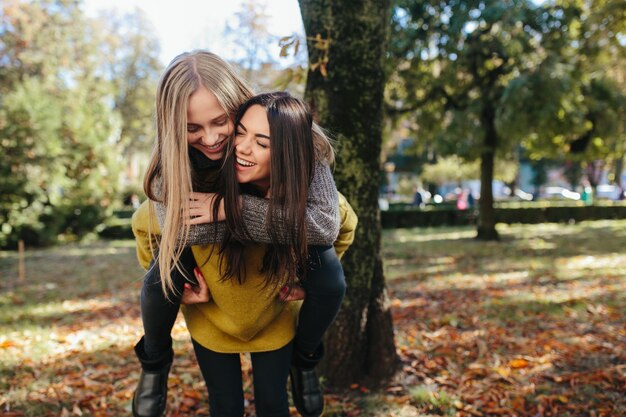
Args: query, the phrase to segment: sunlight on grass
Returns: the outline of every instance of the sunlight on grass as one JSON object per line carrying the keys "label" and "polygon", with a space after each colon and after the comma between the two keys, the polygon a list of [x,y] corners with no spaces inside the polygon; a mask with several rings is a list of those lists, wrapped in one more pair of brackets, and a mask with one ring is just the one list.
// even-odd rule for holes
{"label": "sunlight on grass", "polygon": [[427,385],[421,385],[411,388],[409,391],[412,401],[426,408],[430,411],[435,412],[439,415],[453,416],[456,410],[454,404],[458,403],[458,399],[449,394],[445,391],[439,390],[436,387]]}
{"label": "sunlight on grass", "polygon": [[0,336],[0,361],[5,365],[15,365],[25,360],[34,363],[73,351],[86,353],[96,351],[120,342],[126,343],[138,338],[139,319],[137,309],[130,318],[121,311],[124,302],[107,299],[94,299],[90,300],[69,300],[41,305],[14,306],[12,318],[4,309],[0,310],[2,317],[2,336]]}
{"label": "sunlight on grass", "polygon": [[533,239],[528,239],[527,242],[527,247],[533,250],[538,250],[555,249],[558,245],[554,242],[549,242],[541,238],[535,238]]}
{"label": "sunlight on grass", "polygon": [[[474,230],[459,230],[457,231],[438,233],[413,233],[401,231],[396,231],[394,238],[398,243],[419,242],[426,242],[434,240],[449,240],[470,239],[475,237],[476,233]],[[436,230],[435,228],[430,230]]]}
{"label": "sunlight on grass", "polygon": [[[101,300],[93,299],[91,300],[66,300],[47,303],[19,305],[9,310],[0,310],[0,323],[13,323],[26,320],[36,321],[40,319],[56,316],[60,317],[66,314],[84,310],[93,311],[99,309],[109,308],[113,305],[110,300]],[[53,289],[57,287],[53,285],[48,288]]]}
{"label": "sunlight on grass", "polygon": [[626,255],[620,254],[609,254],[604,256],[596,255],[586,255],[576,256],[561,260],[559,267],[566,270],[587,269],[610,268],[617,268],[622,269],[626,268]]}

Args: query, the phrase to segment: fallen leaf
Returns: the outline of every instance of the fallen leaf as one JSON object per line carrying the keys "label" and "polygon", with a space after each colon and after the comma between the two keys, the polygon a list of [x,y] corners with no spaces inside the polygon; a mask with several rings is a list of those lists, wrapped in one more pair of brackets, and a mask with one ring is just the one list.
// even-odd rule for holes
{"label": "fallen leaf", "polygon": [[509,362],[509,366],[514,369],[516,369],[525,368],[529,366],[529,362],[527,360],[523,359],[514,359],[510,361]]}
{"label": "fallen leaf", "polygon": [[14,347],[18,346],[15,342],[8,340],[6,340],[0,343],[0,348],[5,348]]}

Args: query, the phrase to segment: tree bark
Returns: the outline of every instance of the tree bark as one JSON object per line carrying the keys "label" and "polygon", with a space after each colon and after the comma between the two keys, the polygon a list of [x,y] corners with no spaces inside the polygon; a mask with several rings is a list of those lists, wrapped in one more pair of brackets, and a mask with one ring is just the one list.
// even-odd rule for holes
{"label": "tree bark", "polygon": [[484,131],[484,136],[483,149],[481,153],[481,192],[479,204],[480,204],[476,238],[480,240],[499,240],[499,235],[496,230],[495,214],[493,192],[492,184],[494,176],[495,154],[498,140],[497,133],[495,126],[495,110],[491,101],[490,95],[483,93],[485,99],[481,116],[481,121]]}
{"label": "tree bark", "polygon": [[[348,291],[342,310],[325,338],[326,356],[321,368],[331,385],[338,387],[346,387],[353,383],[377,385],[393,375],[398,368],[399,361],[395,349],[392,322],[382,268],[380,215],[378,207],[378,186],[380,182],[380,158],[383,124],[383,95],[385,76],[383,69],[390,17],[390,0],[367,0],[356,2],[321,0],[299,0],[308,43],[310,64],[318,68],[309,70],[305,95],[318,121],[336,139],[337,159],[335,177],[339,189],[349,200],[360,219],[355,241],[343,259],[343,265],[348,285]],[[328,51],[316,48],[314,38],[319,34],[321,38],[330,40]],[[328,62],[324,72],[319,70],[327,55]]]}

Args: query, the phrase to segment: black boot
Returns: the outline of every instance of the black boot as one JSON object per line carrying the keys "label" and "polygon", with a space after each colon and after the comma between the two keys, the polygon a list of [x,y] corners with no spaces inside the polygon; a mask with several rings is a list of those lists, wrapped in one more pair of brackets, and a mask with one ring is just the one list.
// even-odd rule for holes
{"label": "black boot", "polygon": [[142,338],[135,347],[135,352],[141,363],[142,368],[138,384],[133,397],[132,407],[133,417],[162,417],[165,411],[167,396],[167,385],[169,372],[173,358],[173,350],[159,358],[154,359],[147,356],[144,350],[144,339]]}
{"label": "black boot", "polygon": [[298,412],[304,417],[318,417],[323,414],[324,406],[324,397],[315,368],[317,364],[323,356],[324,352],[323,345],[320,345],[313,355],[308,355],[301,353],[294,349],[294,355],[290,373],[292,396],[294,404]]}

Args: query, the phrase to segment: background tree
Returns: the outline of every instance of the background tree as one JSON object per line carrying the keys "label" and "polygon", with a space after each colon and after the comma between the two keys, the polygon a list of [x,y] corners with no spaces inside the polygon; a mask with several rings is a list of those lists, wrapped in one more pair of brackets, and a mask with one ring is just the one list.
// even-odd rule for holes
{"label": "background tree", "polygon": [[[270,17],[266,12],[266,2],[247,0],[241,4],[239,9],[225,25],[224,37],[231,45],[236,57],[232,63],[240,69],[245,78],[252,82],[256,90],[288,90],[296,96],[302,96],[304,92],[305,67],[307,62],[304,51],[307,48],[300,48],[300,44],[304,42],[299,34],[281,34],[273,32],[270,23]],[[278,54],[283,63],[278,62],[275,51],[282,47]],[[291,62],[287,67],[286,60]]]}
{"label": "background tree", "polygon": [[[420,177],[424,182],[442,185],[447,182],[455,182],[460,184],[462,181],[480,179],[480,165],[477,161],[471,162],[467,162],[455,155],[439,158],[434,164],[427,164],[423,166],[423,170]],[[517,175],[518,165],[515,161],[497,160],[494,169],[494,179],[500,180],[505,183],[511,183]]]}
{"label": "background tree", "polygon": [[235,13],[233,21],[227,23],[224,32],[225,38],[230,40],[239,56],[235,61],[243,71],[243,75],[248,79],[253,79],[253,72],[257,71],[264,65],[271,66],[274,62],[273,55],[270,49],[270,45],[278,42],[278,38],[269,31],[269,16],[266,12],[266,4],[263,2],[248,0],[241,4],[239,11]]}
{"label": "background tree", "polygon": [[[55,242],[62,234],[81,236],[94,230],[110,213],[118,194],[124,147],[120,146],[120,134],[124,129],[124,117],[133,120],[130,114],[123,115],[117,91],[124,87],[116,81],[122,74],[110,74],[106,51],[111,51],[102,27],[84,15],[80,3],[72,0],[43,0],[34,2],[14,1],[3,4],[0,16],[0,76],[2,93],[0,97],[0,142],[4,151],[0,154],[1,171],[0,192],[3,197],[0,203],[0,246],[14,246],[19,238],[31,244],[47,244]],[[120,47],[112,59],[119,59],[124,56]],[[146,74],[139,71],[137,77],[125,80],[130,83]],[[143,123],[152,125],[150,116]],[[137,111],[136,117],[147,117]]]}
{"label": "background tree", "polygon": [[[567,160],[583,166],[588,181],[594,190],[600,180],[604,169],[622,160],[624,155],[626,108],[626,98],[623,83],[620,87],[620,69],[626,56],[620,36],[626,35],[626,19],[623,2],[611,0],[580,1],[565,0],[546,3],[544,12],[556,17],[546,20],[546,29],[543,34],[542,46],[548,51],[560,53],[547,54],[541,64],[524,72],[511,82],[500,119],[502,124],[510,127],[511,136],[521,142],[534,158],[545,157],[557,160]],[[604,68],[617,68],[609,72]]]}
{"label": "background tree", "polygon": [[[554,155],[566,145],[572,146],[584,131],[585,122],[578,104],[583,89],[582,76],[587,73],[568,63],[575,55],[589,56],[589,51],[576,48],[576,38],[581,20],[580,8],[576,5],[566,7],[548,2],[538,5],[531,1],[473,0],[435,0],[427,1],[397,0],[395,4],[390,66],[395,69],[387,90],[390,115],[406,114],[415,119],[419,128],[417,135],[423,140],[433,140],[441,154],[456,154],[469,161],[477,159],[481,160],[481,193],[477,238],[496,239],[492,185],[495,157],[511,158],[520,143],[527,149]],[[588,108],[594,116],[600,117],[601,109],[616,108],[601,96],[607,91],[600,83],[589,83]],[[614,116],[604,114],[602,129],[609,129]]]}
{"label": "background tree", "polygon": [[419,123],[421,136],[435,141],[441,153],[458,155],[469,161],[477,159],[481,160],[481,193],[477,237],[483,239],[497,239],[492,187],[496,151],[508,156],[513,150],[513,143],[507,143],[508,137],[496,128],[496,117],[508,83],[522,67],[537,62],[535,40],[541,29],[536,21],[538,14],[532,3],[523,1],[504,2],[500,1],[428,1],[420,2],[399,0],[394,11],[394,35],[392,43],[393,61],[398,69],[394,75],[395,82],[388,94],[392,113],[412,113]]}
{"label": "background tree", "polygon": [[100,48],[104,60],[102,68],[104,76],[109,83],[114,100],[113,107],[119,114],[122,120],[121,130],[117,139],[118,150],[128,158],[131,153],[148,151],[154,140],[154,125],[152,117],[156,87],[162,66],[159,60],[160,48],[158,41],[153,34],[154,29],[143,11],[137,9],[123,15],[110,10],[102,13],[94,23],[103,37]]}
{"label": "background tree", "polygon": [[397,370],[397,358],[393,337],[393,329],[383,274],[380,247],[381,234],[378,205],[378,185],[380,181],[380,156],[383,122],[384,59],[386,47],[390,6],[389,1],[335,2],[327,0],[299,0],[306,33],[311,69],[308,74],[305,97],[310,104],[320,124],[336,138],[338,155],[335,176],[338,187],[347,197],[360,217],[355,241],[343,262],[349,290],[343,308],[325,341],[327,352],[323,371],[333,385],[344,386],[357,382],[379,383]]}

